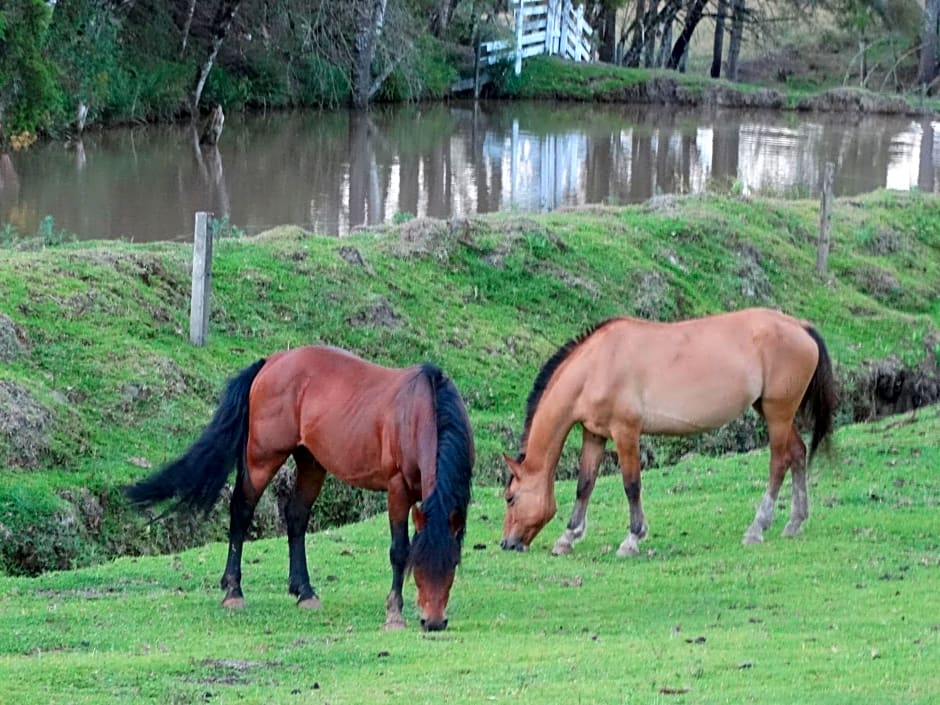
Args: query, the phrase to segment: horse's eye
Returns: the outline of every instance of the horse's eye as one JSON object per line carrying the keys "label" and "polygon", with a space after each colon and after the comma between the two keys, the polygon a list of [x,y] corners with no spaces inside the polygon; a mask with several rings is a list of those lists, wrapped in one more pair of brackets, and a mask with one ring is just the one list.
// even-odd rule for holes
{"label": "horse's eye", "polygon": [[515,502],[515,495],[508,495],[506,498],[506,502],[508,506],[513,506]]}

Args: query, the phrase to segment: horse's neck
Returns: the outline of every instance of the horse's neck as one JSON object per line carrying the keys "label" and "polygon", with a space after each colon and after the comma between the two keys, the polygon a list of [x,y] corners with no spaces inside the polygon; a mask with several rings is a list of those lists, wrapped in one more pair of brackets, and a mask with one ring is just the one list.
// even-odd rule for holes
{"label": "horse's neck", "polygon": [[576,421],[571,413],[571,405],[551,403],[551,399],[543,399],[532,421],[526,445],[524,466],[537,474],[545,474],[549,477],[553,477],[568,433]]}

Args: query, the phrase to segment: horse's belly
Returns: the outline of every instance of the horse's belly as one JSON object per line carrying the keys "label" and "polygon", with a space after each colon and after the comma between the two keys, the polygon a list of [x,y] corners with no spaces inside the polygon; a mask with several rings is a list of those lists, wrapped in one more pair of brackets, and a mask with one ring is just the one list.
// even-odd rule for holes
{"label": "horse's belly", "polygon": [[731,389],[726,387],[722,389],[714,388],[705,393],[689,393],[689,387],[680,397],[672,398],[666,394],[655,397],[647,397],[643,402],[642,425],[643,432],[654,434],[675,435],[688,435],[715,429],[737,418],[754,402],[758,395],[747,387],[740,389]]}
{"label": "horse's belly", "polygon": [[642,431],[649,434],[672,435],[687,435],[699,433],[715,429],[733,420],[743,413],[746,406],[733,412],[719,413],[717,409],[709,413],[695,412],[691,410],[678,409],[672,410],[649,410],[643,417]]}

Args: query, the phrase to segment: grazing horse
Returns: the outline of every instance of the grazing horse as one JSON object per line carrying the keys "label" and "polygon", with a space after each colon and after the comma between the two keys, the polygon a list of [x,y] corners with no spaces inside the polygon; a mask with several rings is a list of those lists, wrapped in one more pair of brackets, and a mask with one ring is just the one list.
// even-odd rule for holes
{"label": "grazing horse", "polygon": [[[308,574],[304,537],[311,509],[328,473],[358,488],[387,491],[391,541],[392,586],[386,602],[386,628],[404,628],[402,588],[406,570],[414,572],[422,627],[433,632],[447,627],[446,607],[460,556],[469,499],[474,450],[472,433],[463,403],[453,383],[438,369],[428,364],[396,370],[371,364],[346,351],[328,347],[304,347],[276,353],[249,366],[230,380],[212,422],[183,456],[125,491],[132,502],[143,507],[175,497],[177,507],[209,511],[217,500],[233,465],[238,469],[232,496],[228,559],[221,583],[226,608],[245,605],[241,585],[242,546],[260,495],[291,454],[297,465],[296,484],[285,510],[289,553],[289,589],[301,607],[320,608]],[[408,524],[409,509],[417,531],[409,545]]]}
{"label": "grazing horse", "polygon": [[689,435],[716,428],[736,418],[751,405],[767,422],[771,454],[769,484],[752,523],[744,535],[744,543],[759,543],[772,520],[776,498],[788,468],[792,468],[793,490],[791,516],[783,534],[796,535],[808,514],[806,479],[806,448],[794,421],[800,411],[813,421],[810,459],[831,429],[836,396],[830,361],[822,336],[807,323],[769,309],[752,309],[673,323],[661,323],[624,317],[604,321],[560,347],[540,370],[528,399],[520,453],[515,459],[505,456],[511,474],[504,493],[507,505],[502,544],[503,549],[524,550],[555,513],[554,474],[568,432],[578,422],[584,427],[575,506],[566,530],[554,545],[553,554],[565,554],[585,535],[587,509],[607,440],[614,440],[630,511],[629,532],[617,551],[619,556],[635,555],[648,530],[642,507],[639,444],[641,434]]}

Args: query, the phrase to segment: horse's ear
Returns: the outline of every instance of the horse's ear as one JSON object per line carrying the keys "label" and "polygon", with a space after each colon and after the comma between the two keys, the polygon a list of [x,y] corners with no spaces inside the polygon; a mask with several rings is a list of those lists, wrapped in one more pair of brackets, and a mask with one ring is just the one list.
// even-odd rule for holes
{"label": "horse's ear", "polygon": [[453,536],[458,537],[462,535],[465,529],[466,523],[466,517],[464,513],[458,510],[454,510],[449,517],[449,526]]}
{"label": "horse's ear", "polygon": [[507,454],[504,454],[503,456],[506,463],[513,478],[517,478],[520,474],[521,470],[521,464],[513,458]]}
{"label": "horse's ear", "polygon": [[412,520],[414,524],[416,533],[423,531],[426,521],[425,515],[416,504],[412,509]]}

